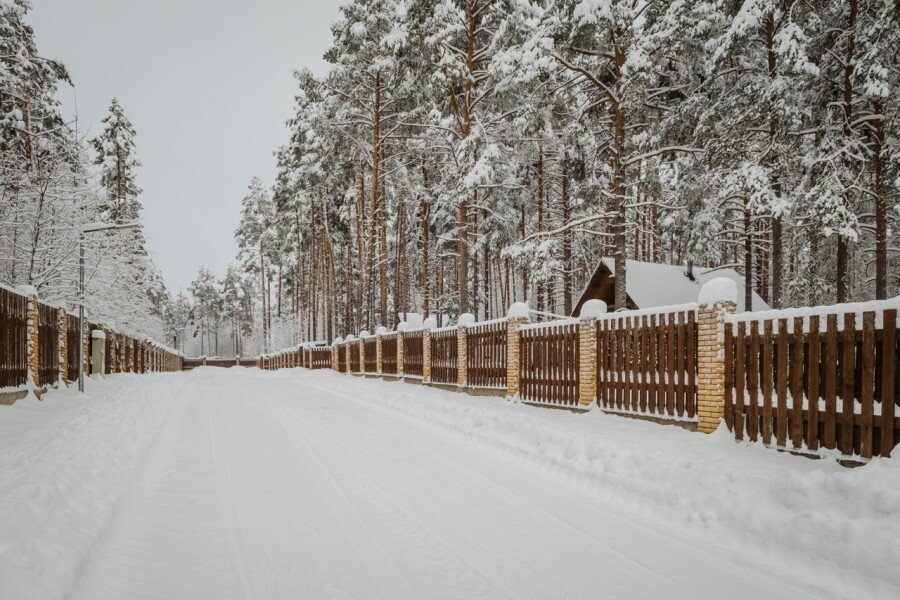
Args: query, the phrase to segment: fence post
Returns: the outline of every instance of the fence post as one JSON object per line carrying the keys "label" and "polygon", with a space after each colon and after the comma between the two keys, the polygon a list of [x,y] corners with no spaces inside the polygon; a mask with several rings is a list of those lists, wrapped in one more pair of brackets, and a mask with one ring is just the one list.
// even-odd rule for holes
{"label": "fence post", "polygon": [[701,290],[698,300],[699,305],[698,330],[698,368],[697,395],[698,431],[708,433],[715,431],[724,417],[725,370],[724,351],[724,324],[725,316],[736,312],[737,294],[737,286],[733,280],[726,278],[715,278],[706,283]]}
{"label": "fence post", "polygon": [[467,328],[475,323],[475,317],[470,313],[464,313],[459,316],[457,323],[457,385],[464,388],[467,384]]}
{"label": "fence post", "polygon": [[68,385],[68,316],[65,310],[61,308],[58,311],[57,325],[59,356],[59,380]]}
{"label": "fence post", "polygon": [[339,344],[343,343],[343,338],[337,338],[332,342],[331,351],[331,360],[332,370],[339,371]]}
{"label": "fence post", "polygon": [[579,383],[578,398],[580,406],[588,406],[596,399],[597,357],[597,339],[596,335],[597,319],[607,312],[607,304],[601,300],[593,299],[585,302],[580,311],[578,327],[579,335]]}
{"label": "fence post", "polygon": [[359,373],[365,373],[365,360],[364,335],[368,335],[367,331],[364,330],[360,332],[358,341],[357,342],[357,348],[359,359]]}
{"label": "fence post", "polygon": [[431,348],[430,339],[431,335],[430,330],[436,326],[436,320],[432,317],[430,317],[424,321],[423,326],[422,345],[423,343],[422,354],[422,383],[430,383],[431,367]]}
{"label": "fence post", "polygon": [[529,309],[527,303],[515,303],[508,309],[507,330],[507,397],[517,397],[519,390],[520,355],[519,334],[520,327],[529,322]]}
{"label": "fence post", "polygon": [[26,324],[27,336],[26,351],[28,371],[26,386],[32,390],[40,388],[39,339],[39,318],[37,289],[31,286],[18,286],[17,291],[26,296]]}
{"label": "fence post", "polygon": [[403,333],[407,328],[407,324],[401,321],[397,326],[397,361],[396,368],[398,377],[403,377],[405,372],[404,365],[404,342]]}
{"label": "fence post", "polygon": [[376,373],[380,378],[383,374],[382,363],[382,337],[386,330],[383,326],[379,326],[376,330]]}

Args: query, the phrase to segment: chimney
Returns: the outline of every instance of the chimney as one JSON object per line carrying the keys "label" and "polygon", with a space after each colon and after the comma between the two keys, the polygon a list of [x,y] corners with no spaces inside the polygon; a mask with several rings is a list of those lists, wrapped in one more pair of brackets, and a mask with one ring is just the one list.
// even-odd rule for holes
{"label": "chimney", "polygon": [[693,272],[693,261],[689,259],[687,262],[687,271],[686,275],[690,281],[696,281]]}

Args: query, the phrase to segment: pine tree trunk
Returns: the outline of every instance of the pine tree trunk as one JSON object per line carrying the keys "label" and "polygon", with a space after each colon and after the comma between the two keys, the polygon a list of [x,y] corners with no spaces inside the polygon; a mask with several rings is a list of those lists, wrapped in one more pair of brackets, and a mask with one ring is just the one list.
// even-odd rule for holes
{"label": "pine tree trunk", "polygon": [[744,219],[744,270],[745,274],[744,297],[744,302],[745,310],[752,310],[753,274],[753,234],[751,218],[747,199],[745,199],[743,215]]}
{"label": "pine tree trunk", "polygon": [[[562,250],[563,278],[563,292],[564,314],[571,315],[573,310],[572,285],[571,277],[572,273],[572,238],[571,229],[567,229],[563,234]],[[563,224],[568,224],[570,217],[569,190],[569,177],[568,172],[564,169],[562,177],[561,210]]]}
{"label": "pine tree trunk", "polygon": [[[843,134],[848,144],[853,134],[851,125],[856,41],[856,28],[858,5],[858,0],[849,0],[848,27],[849,36],[844,63],[843,92]],[[837,280],[836,299],[837,303],[847,302],[849,294],[848,285],[849,240],[846,236],[838,234],[837,263]],[[846,191],[844,197],[845,206],[848,210],[852,207],[853,201],[850,192]]]}
{"label": "pine tree trunk", "polygon": [[[885,162],[883,152],[885,141],[884,118],[880,116],[874,123],[873,142],[873,188],[875,207],[875,261],[876,265],[875,286],[875,299],[887,299],[887,203],[885,191],[883,185]],[[883,115],[884,107],[880,100],[874,100],[873,105],[873,111],[876,115]]]}

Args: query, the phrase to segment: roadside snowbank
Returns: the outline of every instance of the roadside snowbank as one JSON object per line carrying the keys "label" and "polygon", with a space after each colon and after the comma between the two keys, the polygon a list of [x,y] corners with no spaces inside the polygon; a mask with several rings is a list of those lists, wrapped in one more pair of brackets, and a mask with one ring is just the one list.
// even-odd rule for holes
{"label": "roadside snowbank", "polygon": [[742,551],[779,572],[788,569],[840,597],[900,598],[900,464],[900,459],[876,459],[863,468],[847,469],[832,459],[813,460],[767,449],[760,444],[736,443],[725,427],[708,436],[673,427],[605,414],[597,410],[580,415],[560,410],[540,409],[495,398],[475,397],[429,388],[357,378],[326,371],[292,371],[293,375],[338,391],[350,400],[395,411],[482,445],[531,462],[547,474],[594,490],[600,502],[611,503],[664,522],[666,528],[681,528]]}

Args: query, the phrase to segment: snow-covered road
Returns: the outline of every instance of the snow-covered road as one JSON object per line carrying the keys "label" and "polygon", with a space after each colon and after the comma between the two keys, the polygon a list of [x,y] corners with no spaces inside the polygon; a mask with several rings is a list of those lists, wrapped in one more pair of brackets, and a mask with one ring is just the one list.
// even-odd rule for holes
{"label": "snow-covered road", "polygon": [[321,372],[202,368],[188,373],[120,376],[93,385],[87,400],[63,391],[0,410],[0,598],[548,598],[896,598],[900,592],[900,471],[894,459],[847,471],[829,460],[812,461],[659,425],[596,413],[577,415],[415,386]]}

